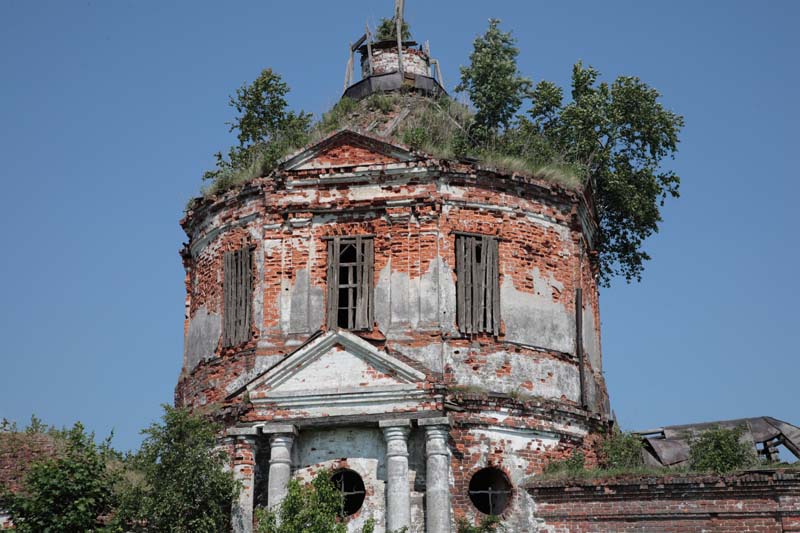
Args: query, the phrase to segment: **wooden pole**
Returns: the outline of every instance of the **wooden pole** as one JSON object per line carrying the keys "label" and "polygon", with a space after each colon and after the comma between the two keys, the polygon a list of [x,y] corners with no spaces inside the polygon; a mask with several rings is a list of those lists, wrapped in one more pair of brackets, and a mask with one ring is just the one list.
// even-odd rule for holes
{"label": "wooden pole", "polygon": [[426,57],[427,67],[428,77],[432,77],[431,61],[430,54],[430,47],[429,42],[427,39],[424,43],[423,48]]}
{"label": "wooden pole", "polygon": [[365,31],[367,46],[368,58],[369,72],[370,76],[373,75],[373,61],[372,54],[371,39],[371,35],[368,23],[367,21],[366,26],[366,31]]}
{"label": "wooden pole", "polygon": [[352,49],[352,43],[350,43],[349,52],[349,57],[346,69],[343,92],[344,93],[350,85],[352,73],[353,54]]}
{"label": "wooden pole", "polygon": [[403,0],[395,0],[395,15],[397,40],[398,58],[398,70],[402,76],[404,72],[402,54],[402,34],[403,12]]}

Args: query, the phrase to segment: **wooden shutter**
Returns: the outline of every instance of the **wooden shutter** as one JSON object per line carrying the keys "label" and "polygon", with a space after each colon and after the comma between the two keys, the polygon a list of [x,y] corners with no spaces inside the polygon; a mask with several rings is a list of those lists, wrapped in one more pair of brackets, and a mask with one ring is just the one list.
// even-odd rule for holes
{"label": "wooden shutter", "polygon": [[239,250],[227,252],[223,255],[223,266],[224,274],[223,287],[224,297],[223,310],[224,314],[223,333],[223,347],[230,347],[246,342],[250,339],[251,329],[252,275],[252,254],[249,246]]}
{"label": "wooden shutter", "polygon": [[460,331],[467,334],[489,332],[498,336],[500,327],[499,268],[498,240],[492,236],[469,235],[458,235],[455,242],[456,252],[456,268],[457,284],[456,288],[457,322]]}
{"label": "wooden shutter", "polygon": [[338,237],[328,241],[327,252],[327,329],[332,330],[338,328],[338,290],[339,258],[340,242]]}
{"label": "wooden shutter", "polygon": [[487,274],[487,280],[486,284],[487,290],[487,331],[491,331],[493,335],[498,336],[500,332],[500,298],[499,275],[499,240],[496,238],[488,238]]}
{"label": "wooden shutter", "polygon": [[357,281],[358,285],[356,302],[357,302],[354,328],[361,330],[371,330],[374,322],[374,314],[373,310],[374,306],[373,286],[374,266],[374,249],[373,240],[369,238],[356,237],[356,248],[358,256],[357,265]]}

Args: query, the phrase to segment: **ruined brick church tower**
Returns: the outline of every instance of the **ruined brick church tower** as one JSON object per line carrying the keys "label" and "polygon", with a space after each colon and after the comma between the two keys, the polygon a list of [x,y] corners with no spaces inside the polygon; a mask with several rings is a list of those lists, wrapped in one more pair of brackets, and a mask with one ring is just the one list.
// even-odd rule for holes
{"label": "ruined brick church tower", "polygon": [[[377,531],[451,532],[460,517],[473,521],[486,514],[500,515],[510,531],[529,531],[537,521],[536,503],[523,488],[553,458],[563,458],[580,448],[592,462],[592,444],[608,421],[609,407],[601,362],[599,307],[593,247],[596,229],[591,193],[529,176],[505,173],[474,160],[438,158],[400,143],[393,134],[405,114],[402,108],[390,110],[379,123],[337,130],[284,159],[274,172],[218,196],[197,201],[181,224],[190,238],[182,253],[187,276],[184,366],[176,390],[176,403],[215,414],[227,428],[221,443],[230,454],[233,472],[244,486],[234,512],[234,531],[251,532],[254,506],[274,506],[282,501],[290,478],[309,479],[326,468],[344,493],[343,513],[352,532],[373,517]],[[385,93],[416,102],[445,93],[428,47],[411,42],[374,41],[367,34],[350,49],[362,55],[362,80],[353,83],[352,52],[344,95],[360,101]]]}

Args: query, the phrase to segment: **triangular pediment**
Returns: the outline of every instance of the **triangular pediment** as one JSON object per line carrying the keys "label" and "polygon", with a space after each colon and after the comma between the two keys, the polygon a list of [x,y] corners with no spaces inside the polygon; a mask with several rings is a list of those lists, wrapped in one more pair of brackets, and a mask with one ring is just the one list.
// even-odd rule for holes
{"label": "triangular pediment", "polygon": [[284,170],[295,171],[320,169],[382,165],[412,161],[418,159],[410,150],[405,147],[388,142],[380,138],[350,130],[341,130],[302,150],[286,158],[281,165]]}
{"label": "triangular pediment", "polygon": [[304,397],[338,396],[355,394],[359,395],[416,390],[425,379],[425,374],[375,347],[370,343],[347,331],[331,331],[309,342],[263,374],[249,383],[246,387],[251,400],[255,403],[262,401],[274,402],[286,399]]}

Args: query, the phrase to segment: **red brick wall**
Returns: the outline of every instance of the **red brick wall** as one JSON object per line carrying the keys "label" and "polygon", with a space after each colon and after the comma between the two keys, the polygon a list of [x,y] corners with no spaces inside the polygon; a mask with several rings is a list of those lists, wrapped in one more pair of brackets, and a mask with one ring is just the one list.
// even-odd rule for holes
{"label": "red brick wall", "polygon": [[[192,243],[208,239],[194,254],[184,254],[187,271],[188,305],[187,323],[201,305],[210,312],[223,313],[221,298],[221,259],[223,251],[247,244],[255,247],[254,254],[263,256],[263,271],[256,271],[255,289],[263,300],[261,323],[255,324],[251,343],[225,352],[217,348],[218,360],[200,364],[189,377],[185,371],[176,391],[177,402],[198,405],[224,401],[224,387],[252,368],[254,358],[247,353],[268,353],[255,347],[261,339],[271,355],[287,353],[313,331],[290,334],[280,324],[281,297],[291,288],[300,270],[309,270],[312,286],[324,293],[326,282],[326,244],[322,237],[339,234],[375,234],[375,283],[390,260],[392,273],[406,273],[412,281],[424,275],[437,257],[452,269],[455,263],[452,231],[484,232],[501,237],[500,254],[501,284],[508,276],[519,292],[534,292],[533,270],[553,282],[552,298],[567,314],[573,314],[575,287],[583,286],[585,303],[599,324],[599,303],[593,268],[581,249],[581,234],[576,213],[579,197],[559,188],[549,189],[495,176],[449,178],[449,188],[443,190],[436,185],[437,176],[398,185],[385,176],[374,179],[375,194],[357,194],[358,184],[319,185],[316,172],[306,171],[290,176],[295,182],[290,190],[270,180],[259,184],[241,200],[235,197],[207,208],[184,223]],[[480,358],[509,345],[504,345],[505,324],[497,341],[489,336],[461,340],[456,336],[447,340],[451,345],[480,343],[472,370],[478,380],[487,371]],[[533,395],[548,383],[522,379],[508,368],[489,368],[508,390],[518,389]],[[408,328],[404,341],[390,340],[386,346],[391,351],[399,342],[411,348],[431,342],[431,328],[439,325],[428,323]],[[512,348],[520,359],[567,361],[561,352]],[[598,367],[588,373],[600,392],[595,405],[602,405],[606,398],[603,378]],[[449,338],[455,330],[455,309],[445,309],[443,327]],[[535,213],[548,224],[533,222],[525,213]],[[319,211],[330,213],[327,223],[318,223]],[[412,199],[412,206],[394,207],[395,202]],[[503,210],[487,210],[474,206],[493,205]],[[244,224],[235,223],[255,213],[255,218]],[[564,242],[557,232],[565,230],[570,237]],[[447,372],[446,380],[458,381],[453,372]],[[346,152],[351,158],[356,148],[349,147]]]}
{"label": "red brick wall", "polygon": [[723,477],[698,475],[658,478],[633,478],[617,480],[598,480],[583,482],[540,482],[529,487],[528,492],[536,503],[536,516],[545,522],[538,531],[552,533],[573,532],[727,532],[771,533],[800,531],[800,473],[768,472],[764,473],[747,473]]}

